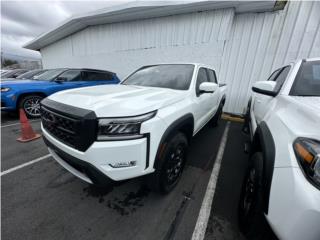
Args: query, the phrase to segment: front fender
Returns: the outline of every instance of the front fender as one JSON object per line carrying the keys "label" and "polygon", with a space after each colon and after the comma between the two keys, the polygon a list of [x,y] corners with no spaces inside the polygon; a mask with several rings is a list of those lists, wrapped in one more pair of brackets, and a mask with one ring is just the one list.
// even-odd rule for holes
{"label": "front fender", "polygon": [[269,128],[265,122],[261,122],[258,126],[255,134],[253,140],[253,149],[252,154],[255,151],[261,151],[263,155],[264,162],[263,163],[263,188],[264,200],[263,209],[266,214],[268,213],[269,202],[270,192],[273,174],[275,159],[276,150],[274,140],[272,136],[271,132]]}

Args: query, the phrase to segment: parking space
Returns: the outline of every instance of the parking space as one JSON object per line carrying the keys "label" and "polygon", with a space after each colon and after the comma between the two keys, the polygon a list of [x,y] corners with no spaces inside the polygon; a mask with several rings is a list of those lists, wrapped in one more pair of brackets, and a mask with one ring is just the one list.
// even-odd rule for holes
{"label": "parking space", "polygon": [[[4,171],[19,165],[37,158],[44,155],[49,154],[44,144],[42,138],[25,144],[19,144],[16,140],[20,135],[20,122],[15,118],[11,118],[13,119],[1,125],[1,143],[2,141],[1,152],[2,159],[1,166],[1,171]],[[35,120],[29,123],[37,133],[41,131],[40,126],[40,120]],[[5,114],[2,115],[6,116]]]}
{"label": "parking space", "polygon": [[[72,175],[65,170],[50,157],[41,161],[2,176],[2,239],[171,239],[190,239],[194,230],[195,226],[214,162],[226,124],[223,120],[217,128],[205,127],[192,141],[188,156],[188,162],[181,180],[173,192],[165,196],[153,193],[142,184],[145,178],[139,178],[114,184],[108,188],[98,189],[92,187]],[[246,138],[241,133],[241,124],[231,122],[228,141],[222,161],[221,169],[215,195],[210,219],[205,239],[243,239],[237,228],[237,202],[239,197],[241,183],[246,165],[246,156],[243,152],[243,144]],[[33,142],[22,144],[15,141],[19,133],[19,124],[14,126],[2,128],[2,171],[48,154],[46,148],[41,139]],[[40,122],[31,123],[35,130],[39,132]]]}

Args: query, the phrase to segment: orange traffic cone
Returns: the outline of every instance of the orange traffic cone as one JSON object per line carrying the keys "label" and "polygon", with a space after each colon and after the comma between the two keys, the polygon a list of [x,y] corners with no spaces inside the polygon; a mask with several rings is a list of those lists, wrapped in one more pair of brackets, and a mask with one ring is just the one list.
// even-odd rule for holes
{"label": "orange traffic cone", "polygon": [[35,139],[37,139],[41,137],[41,135],[34,132],[23,109],[19,109],[20,113],[21,133],[21,137],[18,138],[17,141],[22,142],[26,142],[31,141]]}

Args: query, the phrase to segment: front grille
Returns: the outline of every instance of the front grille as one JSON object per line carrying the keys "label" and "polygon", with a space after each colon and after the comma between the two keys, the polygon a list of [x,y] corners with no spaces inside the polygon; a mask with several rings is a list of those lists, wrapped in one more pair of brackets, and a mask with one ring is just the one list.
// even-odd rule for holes
{"label": "front grille", "polygon": [[96,140],[97,136],[97,118],[94,111],[80,108],[58,102],[46,98],[41,101],[41,113],[42,123],[44,128],[47,132],[58,140],[71,147],[83,152],[87,150]]}
{"label": "front grille", "polygon": [[49,110],[44,107],[41,107],[41,115],[43,127],[51,134],[59,140],[68,145],[72,147],[76,148],[77,125],[79,122],[79,120],[73,119],[54,112]]}

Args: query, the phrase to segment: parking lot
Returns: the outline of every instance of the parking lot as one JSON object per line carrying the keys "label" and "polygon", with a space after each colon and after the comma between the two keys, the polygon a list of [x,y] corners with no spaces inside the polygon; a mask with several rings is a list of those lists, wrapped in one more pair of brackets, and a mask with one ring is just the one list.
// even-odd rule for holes
{"label": "parking lot", "polygon": [[[48,152],[41,138],[29,143],[18,143],[16,139],[20,133],[20,127],[17,117],[2,113],[1,139],[2,143],[1,149],[2,159],[1,172],[8,171],[2,177],[2,239],[155,239],[190,239],[193,233],[223,133],[226,126],[226,121],[221,121],[218,128],[205,127],[193,140],[189,149],[187,165],[181,180],[173,192],[165,196],[153,193],[142,184],[143,178],[117,183],[108,188],[98,189],[92,187],[70,174],[50,157],[46,157]],[[205,239],[245,239],[238,230],[237,209],[241,185],[247,163],[247,155],[243,152],[244,143],[248,138],[241,133],[241,123],[231,122],[213,202]],[[35,120],[31,122],[35,131],[40,132],[40,120]],[[23,164],[41,158],[38,162],[23,167]],[[273,237],[268,229],[264,239],[269,239]]]}

